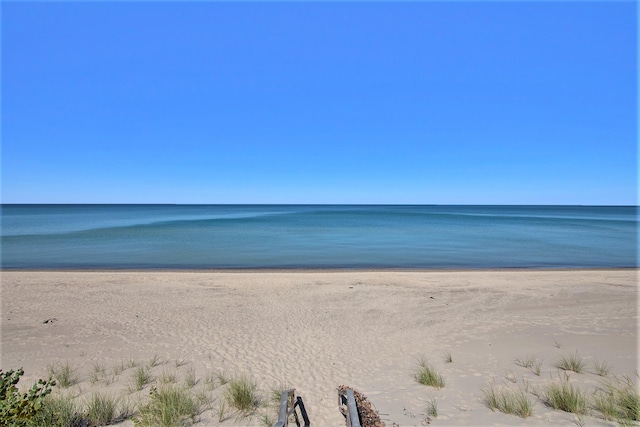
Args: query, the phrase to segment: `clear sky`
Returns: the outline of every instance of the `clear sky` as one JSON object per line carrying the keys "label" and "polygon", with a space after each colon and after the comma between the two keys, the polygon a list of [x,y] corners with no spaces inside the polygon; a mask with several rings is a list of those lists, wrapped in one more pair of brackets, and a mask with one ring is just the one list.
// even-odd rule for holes
{"label": "clear sky", "polygon": [[546,2],[240,2],[2,2],[2,202],[7,203],[384,203],[433,204],[637,204],[637,2]]}

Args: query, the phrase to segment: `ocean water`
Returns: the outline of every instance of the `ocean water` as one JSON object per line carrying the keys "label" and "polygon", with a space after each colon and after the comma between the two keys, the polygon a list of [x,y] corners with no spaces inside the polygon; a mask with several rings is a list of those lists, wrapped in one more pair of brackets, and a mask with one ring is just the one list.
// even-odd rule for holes
{"label": "ocean water", "polygon": [[1,212],[1,260],[3,269],[132,269],[253,268],[525,268],[604,267],[637,267],[637,234],[638,228],[637,207],[534,206],[275,205],[5,205]]}

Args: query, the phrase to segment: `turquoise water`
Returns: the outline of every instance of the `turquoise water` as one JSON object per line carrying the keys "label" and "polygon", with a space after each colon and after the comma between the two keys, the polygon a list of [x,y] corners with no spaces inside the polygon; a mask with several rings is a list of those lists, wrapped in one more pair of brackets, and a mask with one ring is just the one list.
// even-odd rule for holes
{"label": "turquoise water", "polygon": [[637,207],[529,206],[417,206],[303,205],[2,205],[2,267],[6,269],[69,268],[162,268],[177,269],[200,268],[489,268],[637,267]]}

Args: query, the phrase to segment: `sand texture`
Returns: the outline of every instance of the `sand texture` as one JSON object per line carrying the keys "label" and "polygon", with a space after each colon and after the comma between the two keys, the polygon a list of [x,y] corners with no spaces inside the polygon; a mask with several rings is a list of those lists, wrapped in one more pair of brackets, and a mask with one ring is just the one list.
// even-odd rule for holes
{"label": "sand texture", "polygon": [[[141,398],[148,395],[150,385],[135,393],[127,389],[134,369],[129,367],[116,375],[112,368],[123,361],[146,363],[156,355],[160,363],[150,371],[157,382],[163,373],[176,372],[178,382],[195,369],[199,387],[211,396],[211,409],[200,413],[198,425],[219,425],[216,410],[226,386],[208,386],[206,378],[213,373],[244,374],[256,380],[266,402],[272,388],[284,382],[303,397],[313,426],[343,426],[345,421],[338,411],[336,386],[346,384],[365,394],[376,407],[387,426],[464,425],[575,425],[575,415],[551,409],[531,395],[536,404],[530,419],[491,411],[483,402],[483,389],[494,383],[501,386],[518,387],[525,383],[537,388],[556,380],[560,372],[556,365],[560,357],[576,354],[586,363],[583,374],[571,373],[569,381],[590,391],[603,381],[592,369],[593,360],[609,362],[612,374],[631,376],[637,380],[637,269],[626,270],[390,272],[363,271],[215,272],[2,272],[2,370],[24,366],[26,381],[48,376],[47,365],[67,361],[78,370],[79,383],[69,389],[81,397],[100,390]],[[437,389],[417,383],[412,376],[420,356],[426,358],[445,377],[445,388]],[[230,409],[221,425],[262,425],[258,417],[237,418]],[[515,363],[515,358],[533,357],[542,361],[540,375]],[[107,368],[109,379],[90,382],[90,373],[96,363]],[[436,400],[439,416],[427,418],[427,401]],[[615,425],[592,415],[583,420],[587,425]],[[260,408],[260,415],[272,409]]]}

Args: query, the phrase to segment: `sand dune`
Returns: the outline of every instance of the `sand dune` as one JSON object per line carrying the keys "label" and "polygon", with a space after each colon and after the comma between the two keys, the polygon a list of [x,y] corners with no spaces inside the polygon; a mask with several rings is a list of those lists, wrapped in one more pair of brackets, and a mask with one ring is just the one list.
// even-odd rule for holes
{"label": "sand dune", "polygon": [[[418,271],[160,272],[2,272],[2,370],[24,366],[27,380],[47,376],[47,365],[66,360],[78,368],[81,381],[75,388],[81,396],[101,389],[127,394],[127,372],[122,372],[111,384],[89,382],[88,375],[95,362],[110,367],[125,359],[143,362],[157,355],[163,363],[153,369],[156,377],[164,370],[175,369],[182,375],[190,366],[202,380],[211,372],[244,373],[256,380],[265,396],[271,387],[284,381],[295,388],[304,399],[313,426],[339,426],[345,423],[338,411],[336,386],[347,383],[367,395],[388,425],[427,425],[426,401],[436,399],[439,417],[431,417],[431,425],[574,425],[574,415],[550,409],[538,400],[532,417],[527,419],[490,411],[483,402],[482,389],[492,383],[519,384],[524,380],[537,387],[558,377],[557,359],[576,352],[587,363],[587,372],[571,375],[571,382],[591,390],[603,380],[590,369],[592,360],[608,361],[614,374],[637,376],[637,270],[524,271]],[[416,383],[412,377],[418,357],[424,356],[444,375],[446,386],[438,390]],[[513,361],[529,355],[542,360],[540,376]],[[200,415],[200,425],[219,425],[214,409]],[[223,425],[255,425],[259,420],[230,418]],[[596,417],[587,417],[587,425],[612,425]],[[215,405],[223,386],[210,391]],[[450,352],[453,361],[447,364],[445,353]],[[188,362],[176,368],[176,360]]]}

